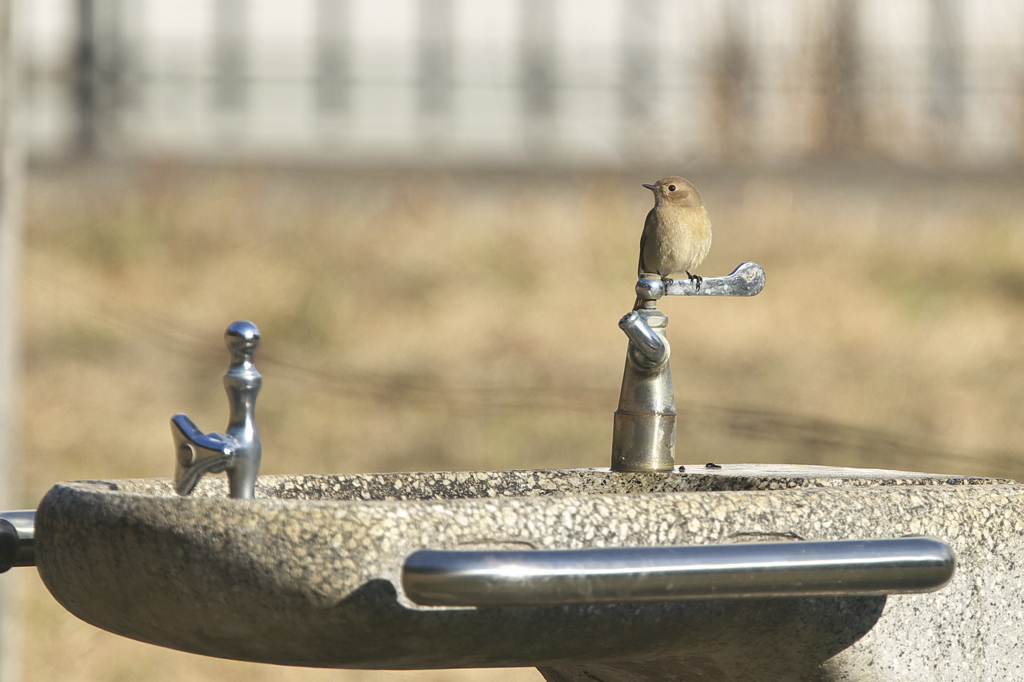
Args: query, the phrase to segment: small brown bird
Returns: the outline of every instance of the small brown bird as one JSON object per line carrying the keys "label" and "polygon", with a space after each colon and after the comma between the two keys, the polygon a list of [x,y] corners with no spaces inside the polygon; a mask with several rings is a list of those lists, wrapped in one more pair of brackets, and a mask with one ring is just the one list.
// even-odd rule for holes
{"label": "small brown bird", "polygon": [[[647,215],[640,243],[638,277],[647,274],[658,274],[664,279],[675,273],[685,272],[691,280],[695,280],[696,288],[700,289],[702,278],[691,272],[704,261],[710,249],[712,238],[711,222],[702,200],[695,187],[686,179],[674,176],[661,179],[653,184],[642,185],[654,193],[655,205]],[[642,302],[638,297],[634,310],[640,307]]]}

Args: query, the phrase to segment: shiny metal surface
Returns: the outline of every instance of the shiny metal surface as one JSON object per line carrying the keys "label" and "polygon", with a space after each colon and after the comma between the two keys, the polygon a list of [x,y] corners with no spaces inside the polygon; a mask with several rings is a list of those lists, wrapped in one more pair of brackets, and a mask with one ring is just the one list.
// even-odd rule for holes
{"label": "shiny metal surface", "polygon": [[755,296],[763,289],[765,282],[765,272],[761,266],[752,262],[745,262],[736,267],[733,272],[726,276],[720,277],[703,278],[701,288],[697,290],[694,280],[685,279],[663,279],[655,277],[639,279],[635,288],[637,296],[643,301],[654,301],[666,296]]}
{"label": "shiny metal surface", "polygon": [[[634,352],[634,360],[643,367],[650,369],[654,369],[668,361],[669,353],[669,347],[664,337],[663,330],[668,319],[648,321],[651,315],[646,315],[636,311],[632,311],[620,319],[619,326],[631,341],[630,349]],[[654,329],[659,329],[661,333]]]}
{"label": "shiny metal surface", "polygon": [[543,551],[447,551],[421,550],[410,555],[403,566],[402,583],[406,594],[414,603],[430,606],[512,606],[687,599],[818,596],[860,596],[926,592],[940,589],[953,577],[956,561],[950,546],[928,537],[906,537],[897,539],[818,542],[755,543],[723,545]]}
{"label": "shiny metal surface", "polygon": [[629,313],[620,320],[619,325],[630,340],[624,371],[618,407],[614,416],[614,420],[611,468],[618,471],[668,471],[674,466],[675,426],[676,411],[670,364],[670,348],[664,334],[669,319],[656,309],[642,308]]}
{"label": "shiny metal surface", "polygon": [[728,276],[703,278],[699,292],[694,281],[643,277],[636,283],[635,292],[642,303],[640,307],[621,318],[619,324],[629,341],[618,406],[614,418],[611,468],[616,471],[669,471],[675,464],[675,428],[676,412],[670,362],[670,349],[666,336],[667,318],[656,306],[659,299],[665,296],[754,296],[762,290],[765,282],[765,272],[757,263],[748,262],[740,265]]}
{"label": "shiny metal surface", "polygon": [[261,459],[261,443],[255,421],[255,403],[263,380],[252,361],[261,339],[256,326],[250,322],[240,321],[231,324],[225,332],[225,343],[231,355],[231,363],[224,377],[224,384],[229,404],[229,422],[225,433],[204,434],[185,414],[174,415],[171,420],[172,434],[176,451],[175,490],[182,495],[189,495],[204,474],[226,471],[229,479],[230,497],[249,500],[254,497],[254,490]]}
{"label": "shiny metal surface", "polygon": [[35,510],[20,510],[0,512],[0,572],[4,572],[15,566],[35,566],[34,534]]}

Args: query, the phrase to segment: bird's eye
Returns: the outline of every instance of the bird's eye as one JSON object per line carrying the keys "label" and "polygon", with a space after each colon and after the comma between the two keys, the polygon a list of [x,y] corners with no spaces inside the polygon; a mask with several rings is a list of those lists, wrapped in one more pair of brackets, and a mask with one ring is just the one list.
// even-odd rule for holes
{"label": "bird's eye", "polygon": [[669,191],[671,192],[676,190],[676,185],[673,184],[668,187]]}

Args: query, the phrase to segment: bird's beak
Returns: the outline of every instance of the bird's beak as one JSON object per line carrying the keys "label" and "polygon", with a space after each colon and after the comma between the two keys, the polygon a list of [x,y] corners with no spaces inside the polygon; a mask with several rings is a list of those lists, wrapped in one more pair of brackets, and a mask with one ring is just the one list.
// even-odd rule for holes
{"label": "bird's beak", "polygon": [[655,186],[651,184],[643,184],[642,186],[652,191],[655,189]]}

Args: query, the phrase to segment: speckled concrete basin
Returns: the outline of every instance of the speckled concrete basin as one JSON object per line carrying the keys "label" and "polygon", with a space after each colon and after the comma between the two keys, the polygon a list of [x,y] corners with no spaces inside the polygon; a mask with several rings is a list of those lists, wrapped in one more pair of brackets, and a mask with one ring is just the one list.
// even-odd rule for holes
{"label": "speckled concrete basin", "polygon": [[[191,498],[175,496],[169,480],[92,481],[57,484],[39,505],[36,520],[36,562],[45,584],[60,603],[83,620],[126,637],[206,655],[288,665],[389,669],[510,666],[539,666],[549,680],[730,679],[956,679],[965,664],[988,673],[974,679],[1018,679],[1002,673],[1022,668],[1019,566],[1024,565],[1024,494],[1013,481],[818,467],[727,465],[722,468],[687,467],[686,473],[628,474],[599,469],[576,470],[259,477],[256,500],[228,500],[224,479],[205,479]],[[890,597],[738,599],[546,607],[434,608],[414,605],[403,595],[399,573],[406,556],[419,549],[515,548],[559,549],[625,546],[662,546],[794,539],[817,540],[892,538],[911,533],[932,535],[952,545],[960,566],[953,582],[939,593]]]}

